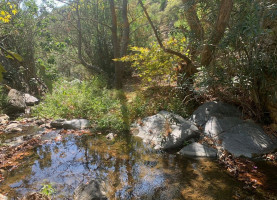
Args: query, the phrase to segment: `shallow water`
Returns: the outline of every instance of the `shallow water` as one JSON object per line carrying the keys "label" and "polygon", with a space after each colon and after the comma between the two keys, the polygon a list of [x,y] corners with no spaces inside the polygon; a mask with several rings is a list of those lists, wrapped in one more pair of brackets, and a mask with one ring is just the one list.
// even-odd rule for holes
{"label": "shallow water", "polygon": [[5,194],[13,198],[20,197],[34,191],[40,191],[43,185],[51,183],[56,192],[52,199],[72,199],[74,190],[80,183],[85,183],[94,178],[99,178],[104,180],[107,186],[107,192],[109,199],[150,199],[157,200],[162,199],[166,200],[193,199],[218,199],[222,200],[235,199],[277,199],[271,194],[252,192],[243,188],[243,184],[227,174],[225,170],[214,161],[207,159],[193,159],[174,154],[154,151],[142,144],[140,140],[130,136],[123,136],[117,137],[115,141],[107,141],[105,137],[101,135],[86,135],[80,136],[68,135],[65,139],[60,142],[54,142],[40,146],[34,149],[31,156],[25,159],[22,166],[15,170],[9,173],[4,182],[0,183],[0,193]]}

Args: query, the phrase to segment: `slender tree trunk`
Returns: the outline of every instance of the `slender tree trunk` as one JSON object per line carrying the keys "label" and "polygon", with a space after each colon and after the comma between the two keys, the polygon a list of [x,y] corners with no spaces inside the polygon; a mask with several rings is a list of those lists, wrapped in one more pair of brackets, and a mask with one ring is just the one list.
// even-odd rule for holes
{"label": "slender tree trunk", "polygon": [[[116,13],[115,9],[114,0],[110,0],[110,6],[112,21],[112,38],[113,46],[114,58],[119,58],[120,56],[120,46],[117,33],[117,20]],[[115,86],[117,89],[121,89],[122,87],[122,71],[121,62],[114,62],[115,68]]]}
{"label": "slender tree trunk", "polygon": [[78,0],[77,3],[76,9],[77,21],[78,40],[78,57],[82,65],[83,65],[89,70],[93,73],[95,72],[99,73],[103,73],[103,70],[97,66],[88,64],[84,59],[82,55],[82,38],[83,40],[82,33],[81,20],[80,16],[79,7],[79,3],[80,1]]}
{"label": "slender tree trunk", "polygon": [[202,41],[204,38],[204,30],[201,24],[196,11],[196,2],[193,0],[182,0],[183,2],[186,6],[187,7],[185,11],[185,16],[191,30],[195,36],[195,38]]}
{"label": "slender tree trunk", "polygon": [[121,44],[121,48],[120,55],[121,57],[126,55],[127,53],[128,46],[129,42],[129,38],[130,28],[127,14],[128,8],[128,0],[123,0],[122,10],[123,26],[123,31]]}
{"label": "slender tree trunk", "polygon": [[217,46],[224,35],[224,33],[228,24],[233,6],[233,0],[222,0],[221,2],[217,20],[214,30],[210,38],[210,44],[209,44],[205,46],[201,56],[201,65],[204,66],[208,66],[211,62],[213,58],[213,55]]}

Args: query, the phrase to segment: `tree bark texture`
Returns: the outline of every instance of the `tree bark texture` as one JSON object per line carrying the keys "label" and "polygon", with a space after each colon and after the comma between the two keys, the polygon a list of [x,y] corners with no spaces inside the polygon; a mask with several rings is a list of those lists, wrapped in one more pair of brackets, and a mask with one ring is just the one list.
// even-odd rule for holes
{"label": "tree bark texture", "polygon": [[202,52],[201,59],[201,65],[204,66],[208,66],[211,62],[213,58],[213,55],[217,46],[224,35],[224,33],[228,24],[233,6],[233,0],[222,0],[221,2],[217,20],[215,26],[215,27],[210,38],[209,43],[204,48]]}

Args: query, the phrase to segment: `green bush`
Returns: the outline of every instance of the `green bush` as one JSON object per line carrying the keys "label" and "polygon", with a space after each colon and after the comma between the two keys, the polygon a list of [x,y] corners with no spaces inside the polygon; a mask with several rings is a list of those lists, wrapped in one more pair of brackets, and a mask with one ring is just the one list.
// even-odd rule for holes
{"label": "green bush", "polygon": [[140,118],[146,117],[157,113],[162,110],[164,110],[178,114],[185,118],[189,116],[191,114],[190,109],[188,105],[184,105],[182,97],[176,88],[168,86],[154,86],[156,87],[151,87],[146,90],[139,92],[132,102],[128,104],[128,108],[130,117],[130,121],[134,121],[135,119]]}
{"label": "green bush", "polygon": [[107,130],[122,131],[127,129],[128,127],[124,122],[123,117],[121,111],[121,103],[120,99],[116,96],[116,91],[106,89],[106,82],[100,78],[94,77],[89,81],[82,81],[76,80],[70,81],[64,80],[60,80],[54,83],[54,86],[52,94],[48,94],[44,97],[43,102],[35,107],[33,111],[33,115],[38,117],[58,119],[59,118],[73,119],[74,118],[83,118],[91,120],[92,123],[96,129]]}

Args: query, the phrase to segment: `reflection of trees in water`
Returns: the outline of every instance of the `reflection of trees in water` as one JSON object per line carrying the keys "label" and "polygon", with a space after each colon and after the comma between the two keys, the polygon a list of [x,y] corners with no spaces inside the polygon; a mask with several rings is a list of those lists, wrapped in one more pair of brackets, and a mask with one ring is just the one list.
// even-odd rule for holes
{"label": "reflection of trees in water", "polygon": [[50,146],[46,145],[48,146],[41,146],[37,148],[37,153],[39,156],[39,157],[38,161],[40,169],[43,170],[45,168],[51,167],[52,163],[52,152],[50,148]]}

